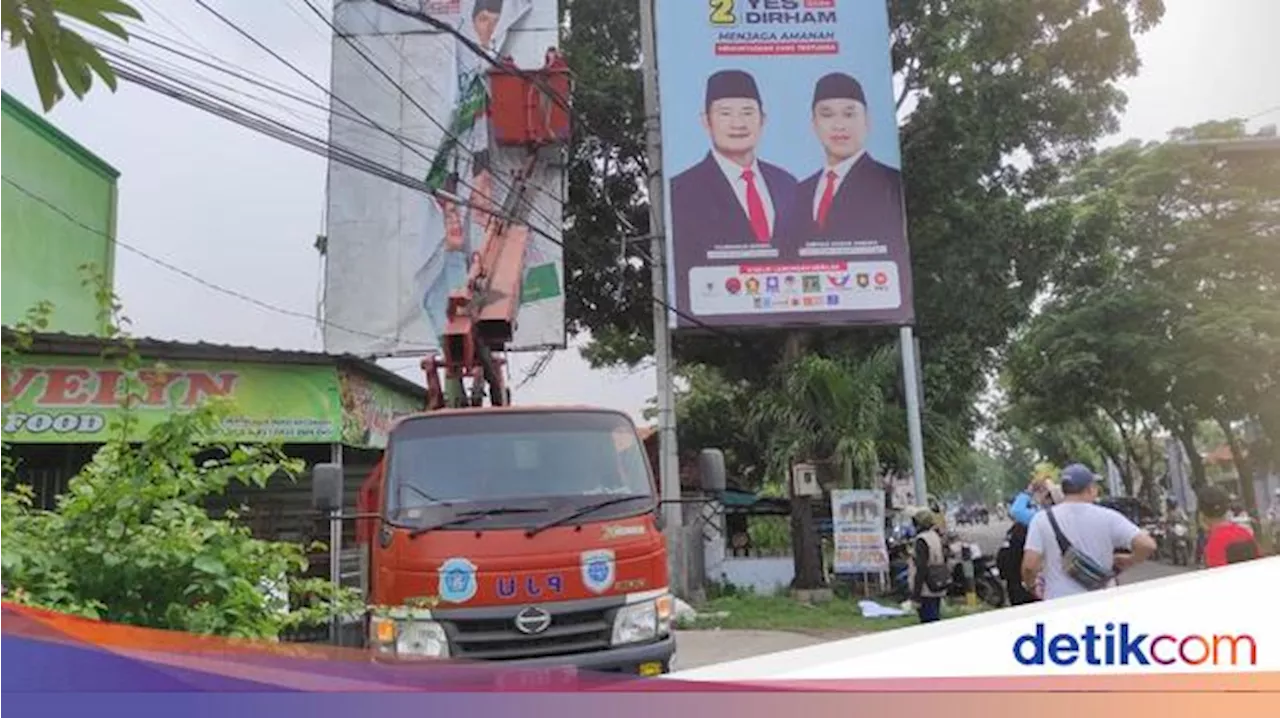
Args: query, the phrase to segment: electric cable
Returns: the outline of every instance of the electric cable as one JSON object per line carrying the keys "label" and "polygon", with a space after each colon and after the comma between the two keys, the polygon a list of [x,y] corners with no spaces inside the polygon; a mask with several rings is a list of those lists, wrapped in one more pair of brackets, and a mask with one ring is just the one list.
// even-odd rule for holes
{"label": "electric cable", "polygon": [[[340,102],[385,134],[400,141],[395,133],[377,123],[349,102],[341,98],[286,58],[228,17],[214,9],[204,0],[193,1],[219,20],[327,95],[334,101]],[[350,38],[338,34],[335,25],[308,1],[307,6],[350,47],[426,116],[432,123],[464,149],[471,151],[438,120],[356,44]],[[434,160],[401,140],[402,145],[420,157],[429,165]],[[514,188],[500,176],[493,172],[492,178],[510,192]],[[559,222],[550,219],[531,205],[529,209],[553,226]],[[459,184],[475,192],[476,188],[460,178]]]}
{"label": "electric cable", "polygon": [[[508,221],[513,220],[491,210],[432,189],[419,180],[373,162],[353,151],[341,148],[273,121],[266,121],[250,112],[230,110],[196,96],[192,93],[169,87],[136,73],[126,71],[121,75],[127,80],[213,113],[285,142],[431,196],[443,197],[459,205],[481,210]],[[214,14],[264,50],[339,102],[351,106],[317,83],[291,63],[200,0],[194,1]],[[729,339],[740,346],[744,344],[743,339],[735,334],[709,325],[670,304],[663,298],[650,295],[649,300],[670,312],[709,332]],[[524,220],[532,232],[582,259],[581,249],[574,245],[567,245],[560,239]],[[361,53],[377,69],[385,75],[384,71]],[[373,335],[381,339],[393,339],[380,335]],[[352,333],[368,335],[367,332],[356,331]],[[308,4],[315,13],[315,6]],[[336,327],[349,332],[345,327]]]}
{"label": "electric cable", "polygon": [[[237,290],[226,287],[153,255],[129,243],[84,222],[53,202],[5,175],[1,178],[6,184],[35,201],[45,206],[78,227],[106,239],[113,245],[124,249],[156,265],[216,292],[241,300],[274,313],[304,319],[310,322],[317,320],[314,316],[267,302]],[[325,324],[355,334],[377,339],[401,342],[400,338],[383,336],[344,326],[325,320],[319,320]]]}
{"label": "electric cable", "polygon": [[[334,37],[340,39],[374,69],[435,126],[443,133],[446,140],[453,141],[459,149],[468,153],[474,159],[477,153],[472,149],[440,121],[399,82],[369,56],[364,49],[349,36],[340,32],[335,24],[317,7],[309,0],[303,0],[310,10],[333,31]],[[514,184],[505,180],[495,171],[490,176],[508,192],[514,191]],[[561,222],[547,217],[531,204],[529,209],[553,226]],[[459,183],[475,191],[474,187],[459,178]],[[194,0],[203,5],[204,0]],[[330,90],[330,96],[337,97]],[[426,158],[429,164],[433,160]]]}
{"label": "electric cable", "polygon": [[[498,211],[476,205],[468,201],[431,188],[422,181],[368,160],[353,152],[333,146],[324,141],[287,128],[282,131],[276,122],[265,122],[259,118],[247,117],[178,88],[169,87],[125,68],[118,68],[121,78],[208,111],[298,147],[321,155],[430,196],[440,197],[463,206],[485,212],[507,221],[525,225],[533,232],[565,251],[576,255],[578,259],[591,259],[582,255],[579,247],[569,244],[533,224],[519,221]],[[710,333],[726,338],[741,346],[750,347],[751,343],[736,334],[708,324],[656,296],[649,296],[649,300],[673,314]]]}

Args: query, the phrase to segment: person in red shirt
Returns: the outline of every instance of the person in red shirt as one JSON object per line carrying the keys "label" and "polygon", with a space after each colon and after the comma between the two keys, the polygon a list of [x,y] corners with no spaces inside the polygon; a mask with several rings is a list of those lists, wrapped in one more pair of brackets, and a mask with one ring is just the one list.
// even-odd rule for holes
{"label": "person in red shirt", "polygon": [[1206,567],[1211,568],[1254,559],[1260,555],[1260,550],[1252,532],[1232,521],[1228,515],[1229,497],[1218,488],[1208,487],[1198,495],[1198,506],[1201,517],[1202,525],[1208,532],[1204,552],[1204,562]]}

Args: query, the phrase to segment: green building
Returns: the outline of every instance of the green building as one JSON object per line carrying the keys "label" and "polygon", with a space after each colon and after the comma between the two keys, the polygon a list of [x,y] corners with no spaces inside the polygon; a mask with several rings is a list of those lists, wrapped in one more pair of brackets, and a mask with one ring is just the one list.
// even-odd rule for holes
{"label": "green building", "polygon": [[40,300],[53,303],[49,329],[76,334],[100,334],[103,329],[95,290],[84,285],[83,265],[92,265],[110,280],[114,267],[118,171],[5,92],[3,96],[3,187],[0,220],[3,260],[0,282],[0,320],[6,326],[16,325]]}

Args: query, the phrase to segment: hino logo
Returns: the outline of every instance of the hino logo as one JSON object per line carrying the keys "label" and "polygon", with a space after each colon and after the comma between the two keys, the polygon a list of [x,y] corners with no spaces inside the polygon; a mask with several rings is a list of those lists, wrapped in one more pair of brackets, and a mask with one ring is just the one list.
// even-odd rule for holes
{"label": "hino logo", "polygon": [[551,615],[544,610],[536,607],[529,607],[522,610],[514,619],[515,627],[521,632],[529,635],[540,634],[548,629],[552,621]]}

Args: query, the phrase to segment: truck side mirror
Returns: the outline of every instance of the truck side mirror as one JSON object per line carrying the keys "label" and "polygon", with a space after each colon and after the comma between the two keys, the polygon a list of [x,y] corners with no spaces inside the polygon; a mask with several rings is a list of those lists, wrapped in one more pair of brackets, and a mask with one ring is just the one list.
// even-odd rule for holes
{"label": "truck side mirror", "polygon": [[711,448],[702,450],[699,455],[699,472],[702,490],[706,493],[716,495],[724,492],[726,487],[726,477],[725,460],[723,452],[718,449]]}
{"label": "truck side mirror", "polygon": [[312,472],[312,506],[317,512],[328,513],[342,508],[344,474],[341,466],[331,463],[321,463],[314,466]]}

